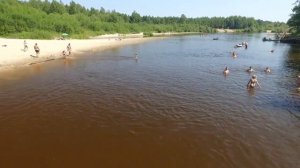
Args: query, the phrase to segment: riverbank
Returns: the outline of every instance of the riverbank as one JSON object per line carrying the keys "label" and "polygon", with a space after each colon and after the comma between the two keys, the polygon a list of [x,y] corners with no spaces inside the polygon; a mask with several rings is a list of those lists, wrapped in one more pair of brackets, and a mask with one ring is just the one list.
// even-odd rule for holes
{"label": "riverbank", "polygon": [[[24,39],[10,39],[0,38],[0,69],[6,69],[15,68],[21,66],[26,66],[34,64],[62,58],[64,57],[62,52],[67,50],[67,46],[70,42],[72,49],[72,55],[78,55],[86,53],[93,51],[102,50],[110,48],[117,47],[145,42],[155,38],[143,38],[128,38],[124,39],[120,38],[105,38],[97,39],[75,40],[39,40],[27,39],[28,50],[24,52]],[[34,49],[35,42],[37,43],[40,49],[40,53],[37,58]]]}
{"label": "riverbank", "polygon": [[215,30],[219,33],[234,33],[239,31],[236,29],[217,29]]}
{"label": "riverbank", "polygon": [[280,40],[281,43],[298,44],[300,44],[300,37],[298,36],[296,37],[289,37],[281,39]]}
{"label": "riverbank", "polygon": [[174,36],[189,35],[193,35],[204,34],[200,32],[165,32],[163,33],[152,33],[152,36],[155,37],[161,37]]}

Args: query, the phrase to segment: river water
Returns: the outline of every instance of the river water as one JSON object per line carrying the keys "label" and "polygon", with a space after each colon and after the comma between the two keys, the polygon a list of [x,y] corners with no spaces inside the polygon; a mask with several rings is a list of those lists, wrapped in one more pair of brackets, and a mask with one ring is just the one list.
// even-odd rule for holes
{"label": "river water", "polygon": [[[300,94],[297,89],[297,77],[300,73],[300,46],[262,41],[263,34],[218,34],[202,36],[181,36],[155,40],[145,43],[97,52],[92,52],[82,56],[75,56],[66,60],[58,60],[44,64],[39,64],[13,71],[0,74],[0,167],[112,167],[160,167],[255,168],[297,168],[300,164]],[[254,90],[247,90],[246,85],[252,74],[245,72],[249,65],[253,67],[260,83],[261,87]],[[234,50],[233,45],[246,41],[250,44],[248,49],[240,48]],[[226,65],[231,72],[225,77],[222,72]],[[273,70],[270,74],[265,74],[264,69],[268,66]],[[230,56],[233,50],[239,56],[234,59]],[[219,40],[211,40],[218,35]],[[138,52],[138,60],[133,59]],[[275,49],[274,54],[269,51]]]}

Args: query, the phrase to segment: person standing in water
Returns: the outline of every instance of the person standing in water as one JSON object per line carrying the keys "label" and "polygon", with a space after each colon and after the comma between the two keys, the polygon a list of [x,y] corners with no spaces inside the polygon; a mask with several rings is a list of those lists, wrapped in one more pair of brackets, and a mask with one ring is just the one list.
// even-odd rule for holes
{"label": "person standing in water", "polygon": [[223,72],[225,76],[226,75],[229,74],[229,70],[227,66],[226,67]]}
{"label": "person standing in water", "polygon": [[37,43],[35,43],[34,48],[34,49],[36,53],[36,57],[38,57],[40,52],[40,49]]}
{"label": "person standing in water", "polygon": [[235,51],[232,52],[232,57],[235,58],[237,57],[237,55]]}
{"label": "person standing in water", "polygon": [[70,42],[67,46],[67,50],[69,55],[71,55],[71,46]]}
{"label": "person standing in water", "polygon": [[261,87],[260,86],[260,85],[257,79],[256,75],[253,75],[251,79],[249,81],[247,85],[247,89],[255,88],[257,86]]}
{"label": "person standing in water", "polygon": [[265,71],[266,73],[270,73],[271,71],[272,70],[268,67],[266,67]]}
{"label": "person standing in water", "polygon": [[245,70],[250,73],[255,71],[254,70],[250,65],[249,69]]}

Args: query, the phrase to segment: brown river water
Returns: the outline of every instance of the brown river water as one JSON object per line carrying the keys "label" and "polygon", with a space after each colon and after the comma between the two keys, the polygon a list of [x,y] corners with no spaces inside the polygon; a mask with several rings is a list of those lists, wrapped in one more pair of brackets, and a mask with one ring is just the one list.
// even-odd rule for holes
{"label": "brown river water", "polygon": [[[57,60],[43,64],[39,64],[0,74],[0,168],[27,167],[44,167],[66,168],[83,167],[87,168],[102,167],[107,168],[111,167],[190,168],[300,168],[300,92],[296,89],[299,85],[297,77],[300,73],[300,46],[262,41],[263,34],[220,34],[203,36],[181,36],[151,41],[146,43],[98,52],[87,53],[83,56],[75,56],[66,60]],[[245,86],[252,75],[244,71],[250,66],[253,67],[262,88],[248,91]],[[234,50],[233,45],[246,41],[250,44],[248,49],[240,48]],[[222,72],[227,65],[231,72],[225,77]],[[231,51],[236,51],[239,56],[235,59],[231,58]],[[268,65],[272,71],[269,75],[263,71]],[[139,56],[138,60],[133,59],[136,52]],[[219,40],[211,40],[218,35]],[[275,49],[274,54],[268,51]]]}

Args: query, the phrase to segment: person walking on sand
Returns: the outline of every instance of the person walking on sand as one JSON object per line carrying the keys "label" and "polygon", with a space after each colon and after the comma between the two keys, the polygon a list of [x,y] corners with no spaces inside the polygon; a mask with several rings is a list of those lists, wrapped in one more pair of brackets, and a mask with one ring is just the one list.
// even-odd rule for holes
{"label": "person walking on sand", "polygon": [[67,46],[67,50],[69,54],[70,56],[71,54],[71,48],[72,50],[70,42]]}
{"label": "person walking on sand", "polygon": [[25,39],[24,41],[24,51],[25,53],[28,49],[27,41]]}
{"label": "person walking on sand", "polygon": [[256,75],[253,75],[252,77],[247,84],[247,89],[255,88],[257,84],[260,88],[260,85],[257,79]]}
{"label": "person walking on sand", "polygon": [[35,43],[34,48],[34,49],[36,53],[36,57],[38,57],[40,52],[40,49],[37,43]]}

